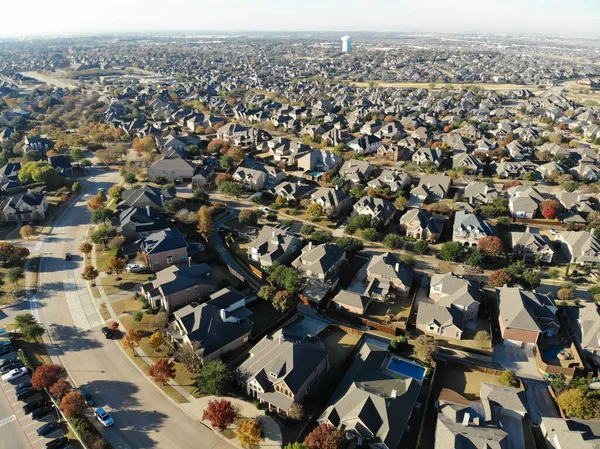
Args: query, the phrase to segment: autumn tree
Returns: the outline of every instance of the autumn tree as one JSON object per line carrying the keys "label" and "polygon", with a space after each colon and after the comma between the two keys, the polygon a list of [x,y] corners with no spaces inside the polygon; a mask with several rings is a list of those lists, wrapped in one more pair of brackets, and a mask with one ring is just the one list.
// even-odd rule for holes
{"label": "autumn tree", "polygon": [[502,241],[499,237],[493,236],[487,236],[479,239],[478,242],[478,246],[484,254],[488,256],[497,257],[502,255],[504,250]]}
{"label": "autumn tree", "polygon": [[545,207],[541,211],[543,216],[547,219],[555,219],[558,213],[558,208],[551,204],[550,204]]}
{"label": "autumn tree", "polygon": [[330,424],[322,423],[305,437],[304,444],[310,449],[342,449],[344,446],[345,440],[341,431]]}
{"label": "autumn tree", "polygon": [[289,418],[299,421],[300,421],[304,418],[305,414],[303,406],[301,404],[294,402],[290,408],[288,414]]}
{"label": "autumn tree", "polygon": [[166,358],[161,358],[153,365],[149,368],[148,373],[153,379],[154,381],[163,385],[166,385],[169,380],[175,378],[176,370],[174,362]]}
{"label": "autumn tree", "polygon": [[101,196],[97,195],[95,195],[88,201],[87,205],[89,210],[94,211],[105,206],[105,201]]}
{"label": "autumn tree", "polygon": [[285,312],[289,308],[292,298],[292,294],[286,290],[282,290],[278,292],[273,296],[273,308],[281,312]]}
{"label": "autumn tree", "polygon": [[125,270],[127,263],[125,259],[115,256],[111,256],[108,260],[106,264],[106,273],[109,275],[115,274],[117,278]]}
{"label": "autumn tree", "polygon": [[213,428],[217,428],[222,431],[233,423],[237,419],[238,415],[237,411],[230,401],[222,399],[224,400],[212,400],[208,402],[208,406],[203,412],[202,419],[210,422]]}
{"label": "autumn tree", "polygon": [[261,433],[261,429],[259,424],[257,420],[245,420],[237,427],[236,432],[237,437],[240,441],[241,445],[244,449],[258,449],[259,447]]}
{"label": "autumn tree", "polygon": [[218,186],[222,183],[232,181],[232,179],[233,179],[231,175],[224,173],[219,173],[215,178],[215,185]]}
{"label": "autumn tree", "polygon": [[122,197],[122,194],[124,190],[124,187],[120,185],[116,184],[111,187],[108,192],[110,197],[116,202],[120,202]]}
{"label": "autumn tree", "polygon": [[198,221],[197,230],[200,235],[207,240],[211,234],[213,229],[213,220],[211,215],[210,210],[207,206],[201,206],[198,212]]}
{"label": "autumn tree", "polygon": [[309,216],[314,217],[319,217],[325,215],[325,211],[322,205],[318,203],[315,202],[311,204],[306,208],[306,212]]}
{"label": "autumn tree", "polygon": [[37,368],[31,377],[31,383],[33,387],[39,390],[48,389],[60,379],[64,379],[68,376],[66,370],[62,366],[54,364],[43,364]]}
{"label": "autumn tree", "polygon": [[414,346],[413,350],[416,357],[423,362],[430,365],[433,360],[433,356],[438,350],[438,345],[434,338],[428,335],[421,335],[414,340]]}
{"label": "autumn tree", "polygon": [[563,287],[558,290],[557,295],[558,299],[565,301],[572,300],[574,297],[574,289],[571,287]]}
{"label": "autumn tree", "polygon": [[177,359],[185,366],[187,371],[191,373],[199,371],[201,365],[201,361],[199,356],[200,344],[198,341],[192,341],[191,344],[180,345],[177,354]]}
{"label": "autumn tree", "polygon": [[572,417],[587,420],[600,417],[600,412],[599,401],[597,397],[578,388],[572,388],[560,394],[557,399],[558,404],[568,417]]}
{"label": "autumn tree", "polygon": [[408,203],[408,201],[405,197],[401,196],[399,196],[395,199],[394,204],[395,208],[399,211],[403,211],[406,207]]}
{"label": "autumn tree", "polygon": [[238,219],[240,224],[250,226],[255,226],[258,222],[258,214],[255,210],[249,209],[244,209],[239,213],[239,217]]}
{"label": "autumn tree", "polygon": [[66,380],[61,378],[56,381],[49,389],[49,391],[53,397],[59,400],[71,391],[72,387],[70,383]]}
{"label": "autumn tree", "polygon": [[88,256],[91,252],[93,248],[91,244],[87,242],[83,242],[79,247],[79,251],[83,253],[86,256]]}
{"label": "autumn tree", "polygon": [[500,377],[500,381],[503,385],[507,387],[511,387],[515,388],[519,386],[519,381],[516,375],[513,371],[509,370],[505,370],[501,373]]}
{"label": "autumn tree", "polygon": [[29,255],[29,249],[22,247],[18,247],[10,243],[6,242],[0,242],[0,263],[4,264],[21,262],[26,259]]}
{"label": "autumn tree", "polygon": [[123,338],[123,346],[127,349],[131,349],[135,356],[137,356],[135,349],[139,347],[139,343],[142,338],[142,333],[134,329],[128,329],[126,334]]}
{"label": "autumn tree", "polygon": [[512,279],[512,276],[504,270],[500,269],[501,270],[496,270],[491,273],[488,279],[488,286],[493,287],[501,287],[510,283]]}
{"label": "autumn tree", "polygon": [[245,155],[244,151],[241,147],[237,146],[233,146],[228,149],[228,150],[226,154],[233,159],[238,163],[244,160]]}
{"label": "autumn tree", "polygon": [[221,150],[225,148],[225,149],[229,147],[229,142],[225,140],[215,138],[208,144],[207,149],[210,152],[221,152]]}
{"label": "autumn tree", "polygon": [[149,343],[152,348],[157,352],[158,352],[159,348],[165,344],[165,339],[161,331],[155,331],[157,332],[153,333],[150,339]]}
{"label": "autumn tree", "polygon": [[20,228],[19,232],[22,238],[29,240],[29,238],[35,234],[34,231],[33,227],[29,225],[24,225]]}
{"label": "autumn tree", "polygon": [[77,392],[71,392],[65,395],[61,400],[60,407],[63,412],[68,419],[74,416],[84,415],[86,408],[86,404],[84,396],[81,392],[75,391]]}

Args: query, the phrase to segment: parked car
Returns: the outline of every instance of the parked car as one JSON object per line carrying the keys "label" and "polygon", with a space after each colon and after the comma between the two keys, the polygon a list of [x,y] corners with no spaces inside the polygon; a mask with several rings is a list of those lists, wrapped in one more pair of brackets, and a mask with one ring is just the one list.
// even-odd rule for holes
{"label": "parked car", "polygon": [[22,401],[31,397],[35,396],[38,392],[36,389],[32,388],[28,388],[23,390],[16,394],[16,398],[18,401]]}
{"label": "parked car", "polygon": [[62,449],[66,447],[70,444],[69,439],[66,437],[63,437],[56,439],[46,443],[45,448],[48,449]]}
{"label": "parked car", "polygon": [[107,327],[103,327],[101,330],[101,331],[107,339],[110,339],[112,337],[112,333],[111,329]]}
{"label": "parked car", "polygon": [[5,346],[1,348],[0,349],[0,356],[3,356],[12,352],[14,352],[14,348],[10,345],[9,346]]}
{"label": "parked car", "polygon": [[37,408],[30,413],[30,417],[33,419],[39,419],[47,415],[52,412],[53,408],[52,404],[47,404],[43,406],[38,408]]}
{"label": "parked car", "polygon": [[23,411],[26,415],[30,413],[36,409],[45,405],[46,404],[46,400],[42,399],[38,399],[38,400],[33,401],[24,405],[23,407]]}
{"label": "parked car", "polygon": [[19,368],[23,366],[21,362],[18,360],[16,360],[11,363],[4,366],[5,367],[0,368],[0,374],[4,375],[5,374],[14,369]]}
{"label": "parked car", "polygon": [[95,415],[98,420],[105,427],[109,427],[114,424],[114,420],[113,419],[104,409],[100,407],[95,410]]}
{"label": "parked car", "polygon": [[10,356],[7,359],[0,363],[0,368],[1,368],[10,364],[12,364],[16,361],[18,361],[18,357],[17,357],[16,353],[12,352],[14,353],[8,355]]}
{"label": "parked car", "polygon": [[145,270],[145,268],[140,265],[136,264],[131,264],[127,266],[126,265],[125,271],[132,273],[141,272]]}
{"label": "parked car", "polygon": [[94,405],[95,401],[91,395],[87,390],[82,390],[81,392],[84,398],[87,405],[90,406]]}
{"label": "parked car", "polygon": [[21,367],[13,369],[7,373],[2,375],[2,380],[7,382],[15,380],[23,376],[28,373],[28,369],[25,367]]}
{"label": "parked car", "polygon": [[59,424],[55,421],[44,424],[36,430],[38,436],[44,436],[49,434],[53,432],[57,429],[59,428]]}
{"label": "parked car", "polygon": [[31,382],[29,380],[24,382],[23,382],[16,385],[15,389],[15,393],[16,392],[22,391],[22,390],[27,388],[31,388],[32,386]]}
{"label": "parked car", "polygon": [[2,339],[4,340],[0,340],[0,347],[3,347],[12,346],[12,341],[8,339]]}
{"label": "parked car", "polygon": [[65,260],[68,261],[72,259],[72,257],[71,253],[68,253],[68,251],[65,255]]}

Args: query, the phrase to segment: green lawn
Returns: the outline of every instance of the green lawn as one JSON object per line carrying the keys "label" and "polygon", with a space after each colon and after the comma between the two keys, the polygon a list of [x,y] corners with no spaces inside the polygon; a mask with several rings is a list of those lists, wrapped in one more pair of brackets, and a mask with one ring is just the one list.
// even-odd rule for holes
{"label": "green lawn", "polygon": [[109,250],[104,251],[100,246],[96,245],[95,246],[96,264],[96,268],[100,273],[106,271],[106,265],[109,258],[117,255],[117,249]]}
{"label": "green lawn", "polygon": [[129,273],[125,272],[121,274],[120,273],[118,281],[115,275],[107,276],[103,276],[98,279],[98,281],[104,289],[106,295],[109,295],[123,291],[128,291],[134,289],[147,282],[150,275],[149,273]]}

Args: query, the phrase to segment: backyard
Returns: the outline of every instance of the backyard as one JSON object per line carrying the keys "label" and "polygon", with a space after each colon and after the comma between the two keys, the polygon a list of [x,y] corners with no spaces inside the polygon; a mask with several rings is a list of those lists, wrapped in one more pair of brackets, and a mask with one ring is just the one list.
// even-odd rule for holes
{"label": "backyard", "polygon": [[499,377],[493,375],[475,371],[457,364],[446,363],[438,366],[439,373],[436,376],[436,381],[433,400],[437,400],[437,396],[442,388],[448,388],[460,394],[470,401],[476,401],[480,399],[480,386],[482,382],[498,385],[501,385]]}
{"label": "backyard", "polygon": [[285,314],[274,309],[271,302],[259,298],[247,304],[247,308],[253,313],[250,317],[253,323],[251,337],[256,337],[279,321]]}
{"label": "backyard", "polygon": [[[23,276],[15,283],[9,282],[6,278],[8,271],[13,267],[9,266],[0,266],[0,305],[10,304],[22,298],[28,297],[35,293],[37,286],[38,269],[40,258],[38,257],[34,257],[29,260],[28,270],[23,272]],[[25,289],[25,280],[26,276],[30,276],[30,289]]]}

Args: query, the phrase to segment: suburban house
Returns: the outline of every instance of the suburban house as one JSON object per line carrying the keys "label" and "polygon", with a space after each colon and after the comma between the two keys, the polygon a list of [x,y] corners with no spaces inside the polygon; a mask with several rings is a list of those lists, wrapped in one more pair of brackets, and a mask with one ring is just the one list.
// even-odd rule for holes
{"label": "suburban house", "polygon": [[423,239],[435,243],[439,242],[440,238],[445,226],[446,218],[442,216],[433,214],[423,209],[408,209],[406,213],[400,218],[400,227],[407,233],[405,234],[418,240]]}
{"label": "suburban house", "polygon": [[2,167],[0,167],[0,184],[6,183],[10,181],[19,181],[18,177],[18,173],[21,169],[21,165],[20,161],[15,163],[8,163]]}
{"label": "suburban house", "polygon": [[355,359],[336,389],[326,409],[318,419],[318,423],[326,423],[343,430],[347,438],[365,442],[372,448],[383,449],[395,449],[399,446],[418,398],[421,386],[418,380],[389,370],[390,361],[395,361],[412,364],[413,363],[392,355],[386,350],[367,340],[360,348]]}
{"label": "suburban house", "polygon": [[477,246],[479,239],[483,238],[483,237],[496,235],[495,228],[480,216],[460,210],[462,211],[456,212],[455,217],[452,240],[460,243],[464,246]]}
{"label": "suburban house", "polygon": [[532,219],[535,215],[544,199],[541,195],[538,190],[531,186],[519,185],[508,189],[507,193],[509,201],[509,208],[512,216],[518,218]]}
{"label": "suburban house", "polygon": [[52,156],[48,158],[48,163],[61,175],[67,177],[71,176],[72,172],[72,166],[69,158],[63,155],[58,155],[56,156]]}
{"label": "suburban house", "polygon": [[306,171],[322,173],[341,165],[343,160],[342,157],[332,152],[324,150],[313,150],[297,159],[298,169]]}
{"label": "suburban house", "polygon": [[513,256],[520,258],[527,263],[532,263],[538,260],[545,263],[551,263],[554,257],[554,253],[553,246],[547,236],[540,234],[538,230],[536,229],[527,228],[525,232],[512,232],[511,235],[513,251]]}
{"label": "suburban house", "polygon": [[302,247],[302,241],[284,229],[278,228],[271,226],[263,226],[254,240],[248,244],[248,258],[256,262],[260,262],[261,267],[266,268],[276,263],[278,264],[287,265],[300,254]]}
{"label": "suburban house", "polygon": [[438,149],[434,149],[423,147],[413,153],[412,158],[412,162],[418,165],[421,165],[425,163],[433,163],[436,167],[440,165],[444,158],[443,152]]}
{"label": "suburban house", "polygon": [[499,312],[499,325],[504,344],[513,346],[524,347],[528,349],[533,349],[542,336],[553,336],[558,332],[559,324],[556,314],[557,310],[555,303],[549,296],[543,294],[507,286],[496,289]]}
{"label": "suburban house", "polygon": [[411,194],[433,202],[438,201],[448,196],[449,191],[452,183],[452,177],[445,175],[425,175],[421,177],[419,185],[415,188],[411,190]]}
{"label": "suburban house", "polygon": [[456,170],[457,169],[461,169],[468,173],[474,174],[480,172],[483,168],[483,164],[476,157],[471,154],[467,153],[457,153],[452,158],[452,168]]}
{"label": "suburban house", "polygon": [[295,182],[284,182],[274,187],[274,192],[276,196],[280,196],[287,201],[295,201],[297,202],[309,194],[315,189],[312,185],[304,184],[299,181]]}
{"label": "suburban house", "polygon": [[302,291],[302,295],[313,301],[318,302],[331,290],[335,289],[339,280],[341,265],[346,259],[346,252],[340,247],[334,244],[328,243],[322,244],[314,247],[310,241],[297,259],[292,262],[292,266],[299,270],[302,276],[307,278],[307,287]]}
{"label": "suburban house", "polygon": [[563,449],[567,448],[578,449],[595,449],[600,446],[600,433],[597,428],[597,419],[586,420],[575,418],[569,419],[555,418],[544,416],[540,427],[545,438],[546,446],[550,449]]}
{"label": "suburban house", "polygon": [[203,166],[199,166],[196,173],[191,180],[192,188],[203,188],[212,184],[214,176],[214,169],[213,165],[205,165]]}
{"label": "suburban house", "polygon": [[600,311],[597,304],[594,302],[583,301],[578,307],[568,307],[564,309],[567,317],[566,323],[574,340],[585,354],[593,358],[600,364]]}
{"label": "suburban house", "polygon": [[391,252],[388,252],[372,257],[367,267],[367,276],[368,284],[364,292],[370,296],[385,300],[396,295],[407,296],[412,285],[413,281],[414,273],[413,269],[399,259],[397,255]]}
{"label": "suburban house", "polygon": [[527,411],[527,400],[524,390],[481,382],[480,387],[479,401],[470,401],[455,391],[445,388],[441,390],[436,402],[438,412],[435,435],[435,449],[462,448],[510,449],[520,447],[526,447],[524,435],[525,415]]}
{"label": "suburban house", "polygon": [[341,176],[346,180],[350,181],[352,185],[360,184],[364,184],[370,177],[373,167],[368,161],[362,161],[354,159],[351,159],[344,162],[338,173]]}
{"label": "suburban house", "polygon": [[10,197],[5,197],[0,199],[0,211],[2,215],[2,220],[8,222],[25,221],[23,222],[44,220],[48,206],[48,202],[44,194],[33,190]]}
{"label": "suburban house", "polygon": [[479,310],[481,291],[479,283],[475,281],[470,281],[449,273],[447,274],[436,274],[431,277],[429,296],[430,301],[419,303],[418,307],[416,327],[424,333],[452,339],[461,339],[466,326],[469,322],[473,322],[476,318]]}
{"label": "suburban house", "polygon": [[529,161],[503,161],[496,164],[495,169],[497,175],[501,178],[515,178],[520,177],[529,172],[535,170],[537,166]]}
{"label": "suburban house", "polygon": [[329,188],[323,187],[316,190],[311,196],[311,202],[320,204],[324,209],[328,215],[335,217],[345,212],[351,208],[352,204],[352,197],[339,188]]}
{"label": "suburban house", "polygon": [[145,186],[132,190],[126,190],[122,192],[121,200],[117,206],[117,210],[129,209],[127,208],[134,207],[144,209],[149,206],[161,212],[165,202],[175,197],[167,190],[161,189],[156,187],[145,185]]}
{"label": "suburban house", "polygon": [[368,182],[367,186],[374,189],[388,187],[392,193],[401,190],[410,185],[411,181],[411,176],[398,170],[386,170],[381,173],[379,177],[375,179]]}
{"label": "suburban house", "polygon": [[369,305],[374,299],[366,295],[354,292],[349,290],[341,289],[331,301],[332,306],[337,309],[360,315],[363,315]]}
{"label": "suburban house", "polygon": [[465,188],[463,197],[467,200],[470,205],[475,206],[483,204],[488,204],[493,202],[500,195],[496,189],[493,185],[491,186],[484,182],[478,181],[471,181]]}
{"label": "suburban house", "polygon": [[146,298],[153,309],[157,309],[164,307],[167,312],[171,313],[185,305],[190,303],[207,297],[218,289],[218,283],[211,279],[211,268],[208,264],[190,265],[173,265],[157,272],[156,278],[141,286],[141,294]]}
{"label": "suburban house", "polygon": [[235,172],[233,176],[233,180],[242,183],[247,190],[258,191],[263,189],[265,184],[267,180],[267,176],[266,172],[258,170],[245,167],[238,167]]}
{"label": "suburban house", "polygon": [[155,182],[159,176],[164,176],[168,182],[180,183],[181,182],[191,182],[193,176],[195,171],[195,166],[187,160],[179,158],[163,158],[152,163],[147,169],[148,181]]}
{"label": "suburban house", "polygon": [[180,231],[176,228],[166,228],[166,229],[154,232],[143,238],[130,244],[126,244],[123,248],[124,253],[128,259],[134,258],[139,253],[144,255],[148,268],[155,272],[174,264],[183,263],[188,261],[187,243]]}
{"label": "suburban house", "polygon": [[203,364],[226,353],[236,349],[248,342],[252,328],[252,324],[249,318],[253,313],[246,308],[246,296],[231,287],[226,287],[212,294],[209,301],[202,304],[192,303],[174,312],[174,320],[167,329],[167,333],[176,346],[198,342],[200,346],[199,356]]}
{"label": "suburban house", "polygon": [[246,391],[249,396],[256,399],[262,404],[267,404],[269,410],[286,416],[294,403],[301,404],[306,396],[310,394],[323,375],[329,368],[329,360],[328,353],[318,338],[309,335],[300,340],[291,340],[284,336],[283,330],[279,329],[276,333],[266,336],[250,350],[250,356],[241,365],[236,372],[240,373],[238,382]]}
{"label": "suburban house", "polygon": [[570,262],[582,265],[596,264],[600,262],[600,241],[587,231],[564,231],[556,234],[556,241],[560,242],[560,248]]}
{"label": "suburban house", "polygon": [[282,170],[277,167],[270,165],[266,165],[261,168],[261,171],[264,171],[266,175],[266,183],[269,188],[273,187],[277,185],[283,181],[286,177],[286,173]]}
{"label": "suburban house", "polygon": [[382,146],[382,142],[380,138],[371,134],[369,134],[350,141],[347,144],[348,148],[354,151],[359,155],[367,155],[377,153],[378,149]]}
{"label": "suburban house", "polygon": [[366,215],[370,216],[373,227],[377,227],[381,226],[386,227],[390,224],[397,211],[394,205],[391,201],[385,199],[372,197],[368,196],[364,196],[355,203],[353,207],[356,214],[361,215]]}
{"label": "suburban house", "polygon": [[153,232],[165,229],[168,227],[167,219],[155,209],[148,205],[144,208],[132,207],[120,211],[118,220],[117,233],[124,236],[126,241],[135,240],[146,237]]}

